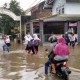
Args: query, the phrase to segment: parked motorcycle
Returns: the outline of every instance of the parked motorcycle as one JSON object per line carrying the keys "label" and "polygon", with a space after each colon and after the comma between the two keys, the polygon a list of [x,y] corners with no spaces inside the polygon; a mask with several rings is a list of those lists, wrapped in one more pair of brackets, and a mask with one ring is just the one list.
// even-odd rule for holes
{"label": "parked motorcycle", "polygon": [[[63,78],[63,80],[69,80],[69,74],[71,73],[71,69],[70,71],[69,67],[66,67],[66,63],[67,65],[66,60],[62,60],[64,61],[58,61],[58,63],[56,65],[56,75],[59,77]],[[50,65],[50,73],[52,73],[52,67]]]}

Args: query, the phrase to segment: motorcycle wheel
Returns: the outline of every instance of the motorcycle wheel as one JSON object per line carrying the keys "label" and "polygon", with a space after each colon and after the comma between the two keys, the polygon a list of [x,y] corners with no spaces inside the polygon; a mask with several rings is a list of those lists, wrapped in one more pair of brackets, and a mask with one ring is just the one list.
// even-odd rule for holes
{"label": "motorcycle wheel", "polygon": [[69,80],[69,75],[68,74],[64,74],[64,80]]}

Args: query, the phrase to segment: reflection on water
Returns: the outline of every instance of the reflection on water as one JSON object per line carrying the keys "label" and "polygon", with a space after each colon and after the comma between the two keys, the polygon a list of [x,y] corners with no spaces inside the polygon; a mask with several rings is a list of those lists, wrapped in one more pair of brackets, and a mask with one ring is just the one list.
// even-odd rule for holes
{"label": "reflection on water", "polygon": [[19,53],[16,53],[12,54],[3,54],[1,55],[0,66],[0,78],[9,79],[14,79],[12,80],[19,79],[21,78],[20,73],[21,70],[24,70],[24,72],[30,72],[35,70],[42,66],[43,66],[44,62],[44,57],[43,59],[41,58],[37,55],[31,55],[19,54],[21,53],[17,54]]}
{"label": "reflection on water", "polygon": [[69,64],[70,66],[75,68],[80,69],[80,64],[79,66],[80,62],[80,46],[77,45],[74,49],[70,47],[70,53]]}
{"label": "reflection on water", "polygon": [[[13,53],[9,54],[11,53],[4,54],[0,54],[0,80],[4,79],[5,80],[24,80],[26,79],[22,78],[22,76],[26,76],[27,77],[26,75],[30,75],[29,77],[30,77],[32,73],[33,75],[35,74],[36,76],[34,77],[37,77],[33,79],[36,80],[41,80],[43,76],[40,75],[36,75],[36,73],[38,71],[33,71],[43,66],[47,59],[47,52],[44,50],[50,46],[48,44],[47,46],[41,47],[39,48],[39,52],[40,51],[38,55],[33,55],[25,53]],[[71,51],[69,61],[69,66],[73,66],[72,67],[80,69],[80,64],[79,66],[80,62],[80,52],[79,54],[80,50],[80,47],[78,46],[76,46],[73,50],[70,46],[70,53]],[[46,75],[45,80],[54,80],[52,79],[57,80],[62,80],[57,77],[52,75],[49,76],[47,76]],[[14,51],[15,50],[19,48],[24,48],[18,45],[17,46],[13,45],[13,48],[11,47]],[[40,77],[41,77],[41,79],[37,78]],[[75,80],[77,80],[76,78]],[[27,72],[29,73],[26,73]]]}

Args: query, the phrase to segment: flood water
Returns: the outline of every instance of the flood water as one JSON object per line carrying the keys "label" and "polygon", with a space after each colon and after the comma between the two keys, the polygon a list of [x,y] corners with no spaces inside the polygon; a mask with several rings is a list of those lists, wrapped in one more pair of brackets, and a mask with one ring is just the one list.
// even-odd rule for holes
{"label": "flood water", "polygon": [[[29,53],[25,52],[24,47],[18,44],[12,44],[10,53],[5,52],[7,53],[5,53],[1,52],[0,57],[0,80],[54,80],[52,79],[57,80],[62,80],[55,76],[50,74],[47,76],[45,76],[44,71],[44,65],[47,60],[48,51],[45,51],[45,49],[49,49],[49,44],[45,44],[44,46],[40,46],[39,49],[39,54],[34,54],[36,55],[28,54]],[[76,45],[76,46],[73,50],[73,48],[69,46],[70,50],[69,66],[72,67],[79,69],[80,69],[80,46]],[[76,72],[72,71],[72,74],[70,76],[70,80],[79,80],[80,78],[80,73],[78,72]],[[18,51],[19,50],[23,51],[21,52],[16,52],[16,50]]]}

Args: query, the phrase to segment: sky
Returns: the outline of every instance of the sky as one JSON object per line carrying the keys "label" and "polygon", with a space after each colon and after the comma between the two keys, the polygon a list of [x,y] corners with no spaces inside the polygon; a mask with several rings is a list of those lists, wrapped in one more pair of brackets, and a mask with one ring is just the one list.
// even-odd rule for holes
{"label": "sky", "polygon": [[[15,1],[19,2],[19,6],[24,10],[26,10],[31,7],[40,2],[45,1],[43,0],[17,0]],[[0,0],[0,7],[2,7],[4,3],[10,3],[11,0]]]}

